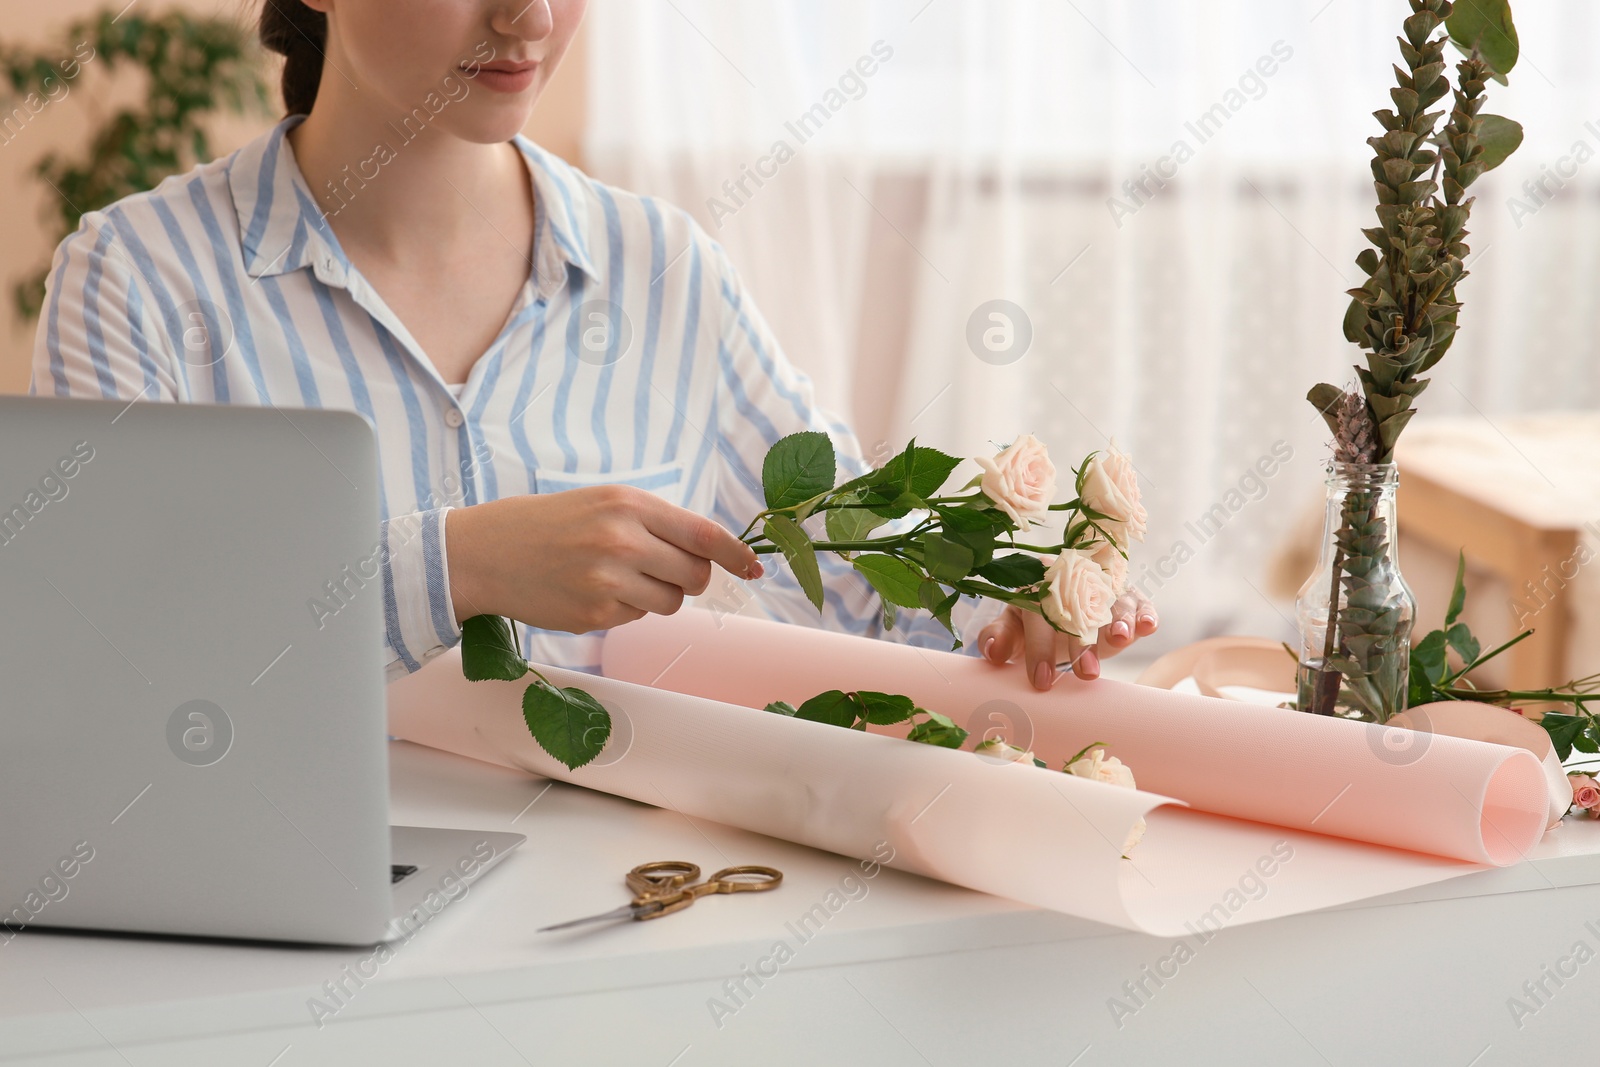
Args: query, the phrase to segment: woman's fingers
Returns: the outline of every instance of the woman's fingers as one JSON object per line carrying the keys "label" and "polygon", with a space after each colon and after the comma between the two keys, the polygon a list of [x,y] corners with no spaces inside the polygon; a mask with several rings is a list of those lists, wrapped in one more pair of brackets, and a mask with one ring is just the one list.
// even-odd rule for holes
{"label": "woman's fingers", "polygon": [[1139,599],[1137,594],[1130,592],[1119,598],[1114,604],[1112,610],[1112,621],[1101,628],[1098,635],[1098,641],[1103,647],[1106,655],[1113,655],[1127,647],[1135,640]]}
{"label": "woman's fingers", "polygon": [[650,494],[641,492],[635,502],[640,509],[640,517],[647,529],[657,537],[676,546],[684,551],[717,564],[734,576],[749,579],[760,578],[764,569],[752,549],[719,524],[710,519],[668,503]]}
{"label": "woman's fingers", "polygon": [[1061,661],[1070,664],[1073,674],[1082,679],[1094,679],[1100,675],[1100,660],[1098,651],[1095,645],[1085,643],[1078,638],[1068,634],[1060,634],[1060,649],[1064,654]]}
{"label": "woman's fingers", "polygon": [[1137,636],[1147,636],[1155,632],[1159,625],[1159,617],[1153,604],[1148,597],[1136,592],[1137,603],[1135,611],[1136,617],[1135,631]]}
{"label": "woman's fingers", "polygon": [[1022,612],[1015,608],[1008,606],[998,618],[983,628],[979,635],[978,642],[979,651],[988,660],[997,664],[1005,664],[1015,657],[1021,646],[1023,633]]}
{"label": "woman's fingers", "polygon": [[677,585],[657,579],[641,572],[629,576],[616,596],[618,603],[625,613],[629,609],[639,612],[666,615],[674,614],[682,607],[685,591]]}
{"label": "woman's fingers", "polygon": [[1022,619],[1024,654],[1027,676],[1036,689],[1048,690],[1056,680],[1057,646],[1058,632],[1042,616],[1029,612],[1022,612]]}
{"label": "woman's fingers", "polygon": [[712,571],[711,562],[664,541],[657,540],[650,546],[638,566],[643,574],[679,588],[687,595],[696,596],[704,592],[709,584]]}

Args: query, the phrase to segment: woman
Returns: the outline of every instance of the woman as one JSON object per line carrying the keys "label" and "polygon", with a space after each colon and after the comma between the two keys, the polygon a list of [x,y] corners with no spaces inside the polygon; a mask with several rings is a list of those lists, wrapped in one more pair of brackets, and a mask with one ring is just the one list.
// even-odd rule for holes
{"label": "woman", "polygon": [[[807,428],[831,433],[851,470],[865,470],[853,435],[816,408],[810,383],[788,363],[721,249],[680,210],[598,184],[517,135],[575,33],[587,0],[264,0],[261,40],[286,58],[281,84],[289,118],[238,152],[91,215],[57,251],[36,348],[33,391],[55,395],[356,409],[376,426],[383,480],[384,594],[390,677],[412,670],[457,642],[462,620],[484,612],[521,620],[530,659],[594,670],[602,631],[708,591],[715,565],[728,574],[711,592],[730,610],[753,596],[769,616],[816,625],[818,616],[786,573],[766,578],[755,554],[731,534],[760,509],[760,459],[778,437]],[[977,645],[996,663],[1022,656],[1031,681],[1047,689],[1066,660],[1085,678],[1098,675],[1099,658],[1156,629],[1154,608],[1130,596],[1092,647],[1055,632],[1038,616],[1009,609],[983,627]],[[876,596],[841,560],[827,560],[826,625],[866,634],[882,630]],[[905,620],[892,636],[931,645],[943,633],[927,618]],[[967,628],[985,619],[966,605]]]}

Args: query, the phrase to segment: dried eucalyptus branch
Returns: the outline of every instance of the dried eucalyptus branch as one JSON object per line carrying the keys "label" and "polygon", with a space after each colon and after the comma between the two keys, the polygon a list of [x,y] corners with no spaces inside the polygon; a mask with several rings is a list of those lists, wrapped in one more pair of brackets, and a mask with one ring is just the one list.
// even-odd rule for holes
{"label": "dried eucalyptus branch", "polygon": [[[1365,366],[1356,366],[1360,394],[1321,383],[1307,393],[1333,431],[1337,463],[1392,463],[1396,444],[1429,380],[1419,376],[1435,366],[1451,345],[1458,326],[1457,285],[1465,275],[1467,223],[1473,201],[1464,192],[1478,177],[1504,160],[1521,141],[1521,126],[1498,116],[1480,114],[1487,79],[1504,75],[1516,61],[1516,40],[1507,0],[1472,0],[1457,7],[1447,0],[1413,0],[1398,41],[1405,69],[1395,66],[1394,108],[1373,112],[1385,133],[1369,139],[1379,225],[1362,231],[1372,245],[1356,257],[1367,280],[1349,292],[1352,300],[1344,320],[1345,337],[1365,351]],[[1384,594],[1393,584],[1386,543],[1393,534],[1375,512],[1378,492],[1358,487],[1345,496],[1336,542],[1327,636],[1308,710],[1332,714],[1343,681],[1346,698],[1361,712],[1382,722],[1405,705],[1408,634],[1400,632],[1400,605]],[[1450,119],[1438,130],[1443,111],[1427,110],[1452,91],[1442,53],[1452,40],[1467,55],[1458,65]]]}

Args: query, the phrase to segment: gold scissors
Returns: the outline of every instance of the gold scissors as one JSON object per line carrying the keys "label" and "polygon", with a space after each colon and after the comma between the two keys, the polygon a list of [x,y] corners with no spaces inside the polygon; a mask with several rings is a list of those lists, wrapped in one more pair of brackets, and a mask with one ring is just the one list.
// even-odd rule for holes
{"label": "gold scissors", "polygon": [[719,870],[704,882],[699,882],[701,867],[687,861],[656,861],[635,866],[625,877],[625,883],[635,896],[630,903],[607,912],[541,928],[538,933],[604,921],[653,919],[688,907],[701,896],[716,893],[757,892],[775,889],[783,879],[782,872],[772,867],[757,865],[735,866]]}

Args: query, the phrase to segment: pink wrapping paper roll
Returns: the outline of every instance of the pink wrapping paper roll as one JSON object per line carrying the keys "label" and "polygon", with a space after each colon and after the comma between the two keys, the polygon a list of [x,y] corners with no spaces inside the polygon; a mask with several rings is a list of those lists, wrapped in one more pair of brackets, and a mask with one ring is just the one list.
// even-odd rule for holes
{"label": "pink wrapping paper roll", "polygon": [[[404,739],[852,857],[882,857],[882,842],[893,849],[889,866],[1125,928],[1175,932],[1204,906],[1175,891],[1164,899],[1142,900],[1128,894],[1129,883],[1154,884],[1119,855],[1136,820],[1167,799],[1152,794],[983,759],[967,753],[859,733],[614,680],[546,667],[540,669],[556,686],[581,686],[602,702],[614,717],[613,737],[596,762],[571,772],[543,752],[529,735],[520,713],[524,683],[468,682],[462,677],[458,653],[452,651],[388,688],[390,732]],[[1237,848],[1241,858],[1218,879],[1235,878],[1265,846],[1249,840]]]}
{"label": "pink wrapping paper roll", "polygon": [[[1211,813],[1494,866],[1515,864],[1539,840],[1546,826],[1548,791],[1542,766],[1529,751],[1502,745],[1346,721],[1102,680],[1086,683],[1067,676],[1046,694],[1033,690],[1015,665],[1002,669],[980,659],[771,622],[688,610],[671,617],[653,616],[610,632],[603,649],[602,672],[608,677],[758,709],[777,699],[797,703],[828,689],[870,689],[905,694],[981,736],[998,732],[1055,766],[1089,743],[1102,742],[1134,770],[1140,786]],[[905,726],[878,729],[904,737]]]}

